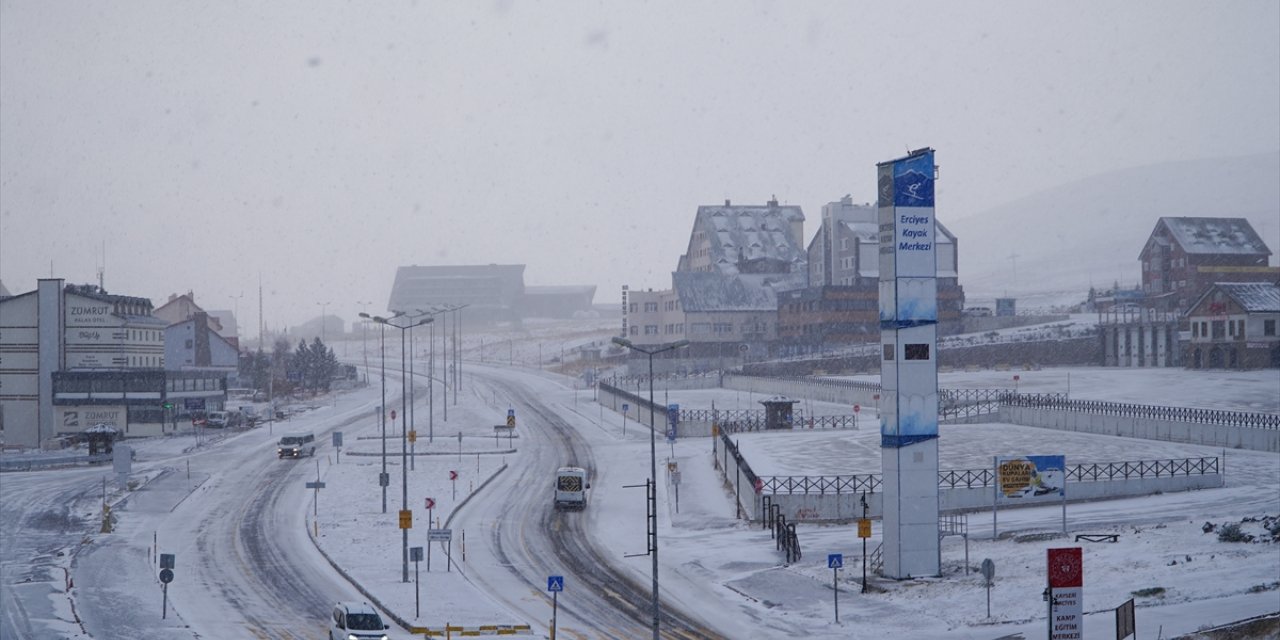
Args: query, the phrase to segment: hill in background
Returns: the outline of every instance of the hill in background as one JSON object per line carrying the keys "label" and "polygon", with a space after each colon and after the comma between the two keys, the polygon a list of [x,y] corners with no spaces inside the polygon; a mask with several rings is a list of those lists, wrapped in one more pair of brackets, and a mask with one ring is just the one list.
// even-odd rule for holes
{"label": "hill in background", "polygon": [[1269,264],[1276,267],[1280,245],[1280,152],[1266,154],[1151,165],[1093,176],[950,222],[944,213],[938,218],[959,237],[960,278],[969,305],[985,305],[997,296],[1016,296],[1020,310],[1083,301],[1090,286],[1107,289],[1117,281],[1127,288],[1141,283],[1139,254],[1160,217],[1246,217],[1273,253]]}

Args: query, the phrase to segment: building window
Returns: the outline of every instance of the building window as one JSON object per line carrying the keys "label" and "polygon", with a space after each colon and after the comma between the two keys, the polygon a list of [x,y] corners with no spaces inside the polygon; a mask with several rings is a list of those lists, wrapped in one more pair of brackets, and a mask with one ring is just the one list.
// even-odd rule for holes
{"label": "building window", "polygon": [[915,344],[905,344],[904,360],[929,360],[930,345],[927,343],[919,343]]}
{"label": "building window", "polygon": [[632,325],[630,328],[630,334],[634,336],[638,335],[639,329],[640,328],[636,325]]}
{"label": "building window", "polygon": [[1212,334],[1212,338],[1215,340],[1225,339],[1226,325],[1225,321],[1219,320],[1211,322]]}
{"label": "building window", "polygon": [[1196,322],[1191,323],[1192,331],[1192,338],[1198,338],[1200,334],[1199,329],[1199,324],[1200,323]]}
{"label": "building window", "polygon": [[690,325],[691,329],[691,333],[696,335],[699,334],[706,334],[710,333],[711,329],[710,323],[693,323]]}
{"label": "building window", "polygon": [[718,334],[733,334],[733,327],[732,323],[722,322],[713,323],[713,333]]}
{"label": "building window", "polygon": [[645,325],[644,330],[645,335],[658,335],[659,331],[658,330],[658,325]]}
{"label": "building window", "polygon": [[658,310],[658,302],[645,302],[644,305],[644,311],[648,313],[657,312]]}
{"label": "building window", "polygon": [[894,361],[894,344],[883,344],[883,359],[886,361]]}
{"label": "building window", "polygon": [[634,303],[630,303],[629,308],[629,312],[631,313],[635,313],[638,311],[638,307],[637,303],[632,302]]}
{"label": "building window", "polygon": [[1236,320],[1237,327],[1236,328],[1236,336],[1238,340],[1243,340],[1245,336],[1244,319]]}
{"label": "building window", "polygon": [[1276,336],[1276,320],[1273,319],[1263,320],[1263,335],[1270,337]]}

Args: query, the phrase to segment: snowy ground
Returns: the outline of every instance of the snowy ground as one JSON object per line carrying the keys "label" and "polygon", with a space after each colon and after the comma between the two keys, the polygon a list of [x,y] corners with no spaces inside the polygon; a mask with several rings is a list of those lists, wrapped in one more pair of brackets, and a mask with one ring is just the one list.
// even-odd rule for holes
{"label": "snowy ground", "polygon": [[[1002,512],[1001,532],[1012,537],[991,541],[990,520],[974,516],[968,550],[971,569],[991,557],[998,567],[989,618],[980,576],[964,572],[965,544],[950,537],[943,544],[943,577],[902,582],[872,578],[873,594],[859,594],[861,544],[851,525],[800,525],[804,561],[785,567],[767,531],[739,520],[712,467],[709,440],[693,439],[659,447],[660,466],[672,456],[681,469],[680,512],[675,512],[673,487],[667,483],[660,494],[664,594],[717,625],[730,637],[885,637],[906,632],[921,638],[994,638],[1019,633],[1029,638],[1044,633],[1043,583],[1046,548],[1077,545],[1065,539],[1020,541],[1017,532],[1047,532],[1061,526],[1057,505]],[[1141,590],[1164,590],[1137,599],[1139,638],[1170,635],[1280,609],[1280,551],[1272,544],[1223,543],[1200,529],[1206,520],[1220,523],[1280,513],[1280,459],[1272,453],[1227,451],[1227,488],[1068,506],[1068,526],[1072,533],[1120,533],[1117,544],[1085,544],[1087,638],[1111,638],[1111,609]],[[483,594],[468,592],[462,573],[443,573],[439,564],[424,579],[424,602],[432,602],[430,614],[414,617],[412,591],[399,581],[398,535],[368,536],[370,529],[395,531],[390,519],[370,526],[378,509],[367,488],[356,489],[354,478],[376,478],[371,459],[344,455],[343,465],[321,467],[334,492],[321,500],[353,507],[344,517],[321,507],[320,545],[402,618],[435,628],[447,621],[464,625],[528,623],[545,634],[546,621],[520,619]],[[1072,397],[1276,411],[1275,372],[1202,374],[1173,370],[1098,369],[1021,372],[1025,390],[1062,390],[1070,373]],[[1074,463],[1223,455],[1223,451],[1206,447],[1052,431],[1008,425],[944,426],[941,440],[942,468],[980,468],[998,454],[1062,452]],[[879,471],[878,432],[871,414],[858,431],[742,435],[739,439],[749,460],[761,474],[831,474]],[[463,437],[463,458],[458,460],[456,436],[436,440],[440,455],[420,462],[411,495],[436,495],[438,516],[446,519],[454,504],[446,470],[461,467],[470,487],[520,455],[483,433],[502,415],[502,404],[473,397],[451,421],[480,426]],[[606,436],[594,446],[598,464],[609,466],[613,478],[647,476],[648,439],[632,419],[624,437],[622,417],[586,403],[587,392],[578,391],[577,418],[586,429]],[[595,488],[594,504],[608,503],[611,517],[599,523],[598,540],[606,547],[631,539],[632,552],[642,549],[643,501],[613,484]],[[731,390],[656,392],[684,407],[754,408],[760,397]],[[1008,372],[947,373],[944,386],[995,387]],[[840,624],[835,623],[827,553],[843,553],[848,560],[840,575]],[[849,412],[840,405],[808,403],[817,414]],[[647,575],[647,559],[627,560],[639,577]],[[574,407],[574,392],[566,386],[557,401]],[[357,440],[351,451],[367,451],[376,440]],[[878,522],[869,547],[880,542]]]}
{"label": "snowy ground", "polygon": [[[663,602],[677,603],[732,638],[812,637],[1035,638],[1046,632],[1042,591],[1046,548],[1077,544],[1033,536],[1061,527],[1057,505],[1000,512],[1001,540],[991,540],[990,519],[972,516],[968,556],[971,569],[990,557],[997,565],[989,618],[980,576],[964,571],[966,545],[957,537],[943,542],[943,577],[900,582],[871,578],[872,593],[860,594],[862,544],[851,525],[800,524],[803,561],[785,567],[766,530],[734,518],[735,508],[711,464],[711,441],[690,438],[669,446],[659,440],[659,464],[674,460],[682,473],[677,513],[674,488],[663,473],[659,494]],[[427,546],[423,500],[434,497],[438,523],[445,528],[468,499],[483,501],[485,481],[521,462],[521,438],[494,440],[492,425],[502,422],[509,402],[469,380],[445,422],[436,414],[433,442],[417,441],[414,468],[402,474],[399,425],[388,440],[388,513],[381,512],[379,431],[372,417],[342,427],[345,445],[339,458],[326,435],[337,417],[377,401],[372,388],[348,393],[268,429],[211,438],[200,449],[231,447],[251,440],[257,448],[284,430],[311,428],[324,435],[315,460],[280,461],[327,483],[319,493],[296,487],[293,512],[280,516],[298,524],[280,544],[317,548],[394,618],[416,626],[530,625],[535,635],[547,636],[549,611],[544,584],[512,584],[497,595],[474,589],[468,575],[494,559],[463,556],[462,530],[453,529],[453,570],[446,571],[444,546],[432,547],[432,567],[409,565],[410,583],[402,582],[402,537],[395,523],[404,478],[414,519],[408,546]],[[1165,637],[1280,609],[1280,552],[1274,544],[1225,543],[1201,530],[1202,525],[1280,514],[1280,455],[1227,450],[1227,488],[1068,506],[1071,533],[1119,533],[1118,543],[1084,543],[1086,638],[1112,638],[1111,608],[1135,596],[1139,639]],[[622,485],[642,482],[648,473],[649,436],[633,421],[603,410],[569,379],[532,368],[526,372],[542,380],[544,401],[558,405],[589,439],[602,475],[591,496],[596,541],[643,582],[649,577],[649,558],[622,558],[643,549],[644,500]],[[1019,372],[1021,391],[1064,391],[1069,377],[1072,398],[1280,412],[1280,372],[1189,372],[1180,370],[1075,368]],[[994,454],[1064,452],[1071,461],[1096,462],[1224,454],[1212,448],[998,425],[943,426],[941,442],[942,468],[985,468]],[[878,436],[871,407],[859,431],[740,435],[748,460],[761,474],[827,474],[878,471]],[[759,395],[726,391],[656,391],[660,399],[687,407],[758,408]],[[196,443],[191,436],[134,441],[141,461],[183,457]],[[941,375],[943,387],[1005,387],[1012,372],[959,372]],[[844,553],[846,567],[838,574],[840,623],[834,622],[832,572],[825,567],[827,553]],[[201,490],[202,478],[170,473],[155,482],[176,485],[177,492]],[[199,615],[189,615],[180,637],[211,637]],[[176,584],[174,613],[199,611]],[[815,414],[849,413],[840,404],[806,403]],[[154,576],[144,563],[136,591],[155,590]],[[536,342],[510,347],[515,361],[530,354]],[[567,584],[560,602],[572,602],[574,585]],[[590,637],[564,625],[562,637]],[[531,606],[511,607],[512,592]],[[73,623],[59,637],[79,636]],[[881,541],[877,522],[869,549]],[[1259,535],[1260,525],[1246,522],[1245,529]],[[410,636],[393,628],[393,639]]]}

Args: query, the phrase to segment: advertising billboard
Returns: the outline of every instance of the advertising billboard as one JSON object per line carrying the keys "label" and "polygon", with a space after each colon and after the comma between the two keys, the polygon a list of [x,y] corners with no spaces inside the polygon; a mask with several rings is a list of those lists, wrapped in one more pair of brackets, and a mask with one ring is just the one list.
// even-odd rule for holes
{"label": "advertising billboard", "polygon": [[1020,504],[1045,501],[1061,501],[1065,496],[1065,456],[1061,455],[1037,456],[997,457],[995,462],[996,482],[996,501],[1001,504]]}

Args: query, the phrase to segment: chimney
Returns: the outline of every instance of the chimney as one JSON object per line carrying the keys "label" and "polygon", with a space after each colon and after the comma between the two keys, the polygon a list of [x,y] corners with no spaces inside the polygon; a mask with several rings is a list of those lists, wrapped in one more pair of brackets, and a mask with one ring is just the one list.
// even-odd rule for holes
{"label": "chimney", "polygon": [[778,206],[778,202],[775,194],[768,202],[768,206],[771,208],[777,208]]}
{"label": "chimney", "polygon": [[730,199],[726,198],[724,201],[724,206],[727,207],[731,206],[731,202]]}

